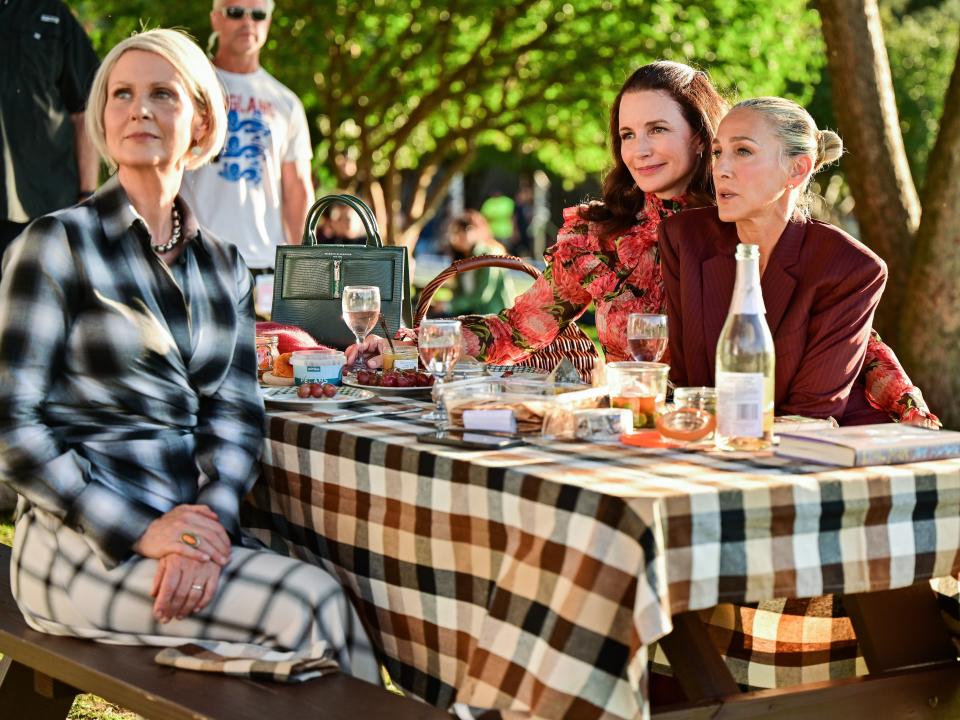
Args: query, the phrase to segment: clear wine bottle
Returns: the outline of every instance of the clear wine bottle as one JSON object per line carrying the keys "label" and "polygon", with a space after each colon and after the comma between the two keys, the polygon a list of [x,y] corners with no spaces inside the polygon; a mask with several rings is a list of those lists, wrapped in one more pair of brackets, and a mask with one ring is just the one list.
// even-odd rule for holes
{"label": "clear wine bottle", "polygon": [[756,245],[739,244],[736,251],[736,280],[732,299],[716,350],[717,425],[716,444],[719,449],[747,451],[761,450],[770,447],[773,441],[775,365],[775,353],[773,339],[766,321],[759,273],[759,249]]}

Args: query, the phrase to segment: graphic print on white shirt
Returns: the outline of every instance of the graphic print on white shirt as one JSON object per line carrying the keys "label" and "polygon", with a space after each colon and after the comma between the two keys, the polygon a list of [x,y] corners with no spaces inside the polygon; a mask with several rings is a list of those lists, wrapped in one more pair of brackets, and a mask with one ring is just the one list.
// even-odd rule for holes
{"label": "graphic print on white shirt", "polygon": [[273,268],[277,246],[286,242],[282,214],[281,170],[284,163],[310,160],[312,153],[305,111],[297,96],[263,69],[247,74],[230,73],[217,68],[218,76],[223,83],[228,101],[228,122],[225,143],[219,155],[207,165],[185,175],[181,193],[197,216],[201,226],[222,240],[236,244],[249,268]]}
{"label": "graphic print on white shirt", "polygon": [[[231,182],[237,182],[242,179],[247,180],[256,185],[261,185],[263,181],[267,145],[271,134],[270,127],[261,110],[255,109],[249,117],[243,119],[239,111],[234,108],[235,101],[238,105],[241,99],[231,94],[228,115],[228,129],[224,148],[220,156],[220,165],[219,176]],[[257,100],[250,98],[250,104],[255,105]]]}

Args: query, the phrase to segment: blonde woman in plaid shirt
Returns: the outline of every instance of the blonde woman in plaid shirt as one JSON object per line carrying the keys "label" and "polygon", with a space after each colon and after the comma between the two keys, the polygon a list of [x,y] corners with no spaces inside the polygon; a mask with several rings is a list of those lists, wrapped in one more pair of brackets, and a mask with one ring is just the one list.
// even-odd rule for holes
{"label": "blonde woman in plaid shirt", "polygon": [[211,65],[191,39],[173,30],[153,30],[125,40],[109,53],[95,79],[88,108],[88,130],[117,173],[87,202],[34,221],[7,253],[0,290],[0,478],[22,495],[16,527],[12,573],[14,593],[27,622],[38,631],[122,643],[172,645],[198,639],[252,643],[299,651],[326,640],[344,670],[377,683],[378,667],[368,641],[341,586],[320,568],[263,550],[244,547],[238,520],[239,500],[254,482],[263,440],[264,413],[257,386],[250,274],[233,245],[222,243],[201,228],[179,194],[183,171],[209,161],[223,142],[226,121],[223,96]]}

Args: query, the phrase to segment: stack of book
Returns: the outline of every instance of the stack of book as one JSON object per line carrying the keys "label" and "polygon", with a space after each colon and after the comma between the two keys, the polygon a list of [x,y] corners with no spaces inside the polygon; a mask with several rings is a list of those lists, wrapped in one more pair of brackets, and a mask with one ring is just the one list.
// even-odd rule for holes
{"label": "stack of book", "polygon": [[947,458],[960,457],[960,432],[943,430],[937,431],[906,425],[889,423],[883,424],[785,432],[781,434],[776,454],[799,460],[843,466],[885,465]]}

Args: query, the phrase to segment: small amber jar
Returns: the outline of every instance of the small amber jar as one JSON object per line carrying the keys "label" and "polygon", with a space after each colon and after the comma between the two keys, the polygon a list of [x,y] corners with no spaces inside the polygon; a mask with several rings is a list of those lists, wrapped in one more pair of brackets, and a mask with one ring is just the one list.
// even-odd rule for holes
{"label": "small amber jar", "polygon": [[258,377],[261,378],[264,372],[272,372],[276,360],[279,356],[278,343],[278,336],[274,335],[258,335],[256,338],[256,345],[258,372]]}

